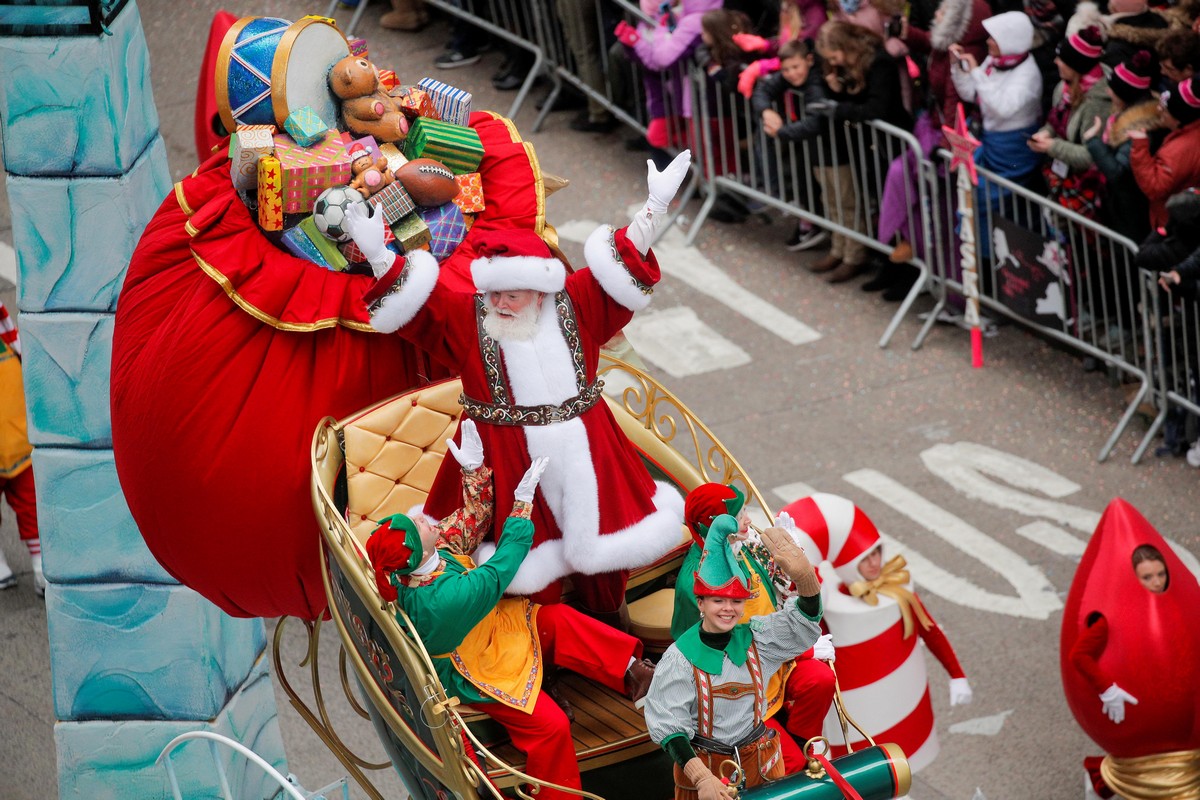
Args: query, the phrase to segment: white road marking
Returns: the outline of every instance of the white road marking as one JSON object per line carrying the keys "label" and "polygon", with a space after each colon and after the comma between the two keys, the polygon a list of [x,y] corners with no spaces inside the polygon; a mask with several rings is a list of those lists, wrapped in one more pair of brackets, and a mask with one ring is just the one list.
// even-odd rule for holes
{"label": "white road marking", "polygon": [[0,242],[0,277],[16,285],[17,271],[17,261],[15,251],[13,247],[3,242]]}
{"label": "white road marking", "polygon": [[751,362],[751,357],[737,345],[722,336],[697,317],[691,308],[683,306],[658,310],[651,309],[638,313],[623,330],[638,354],[673,377],[680,378],[744,365]]}
{"label": "white road marking", "polygon": [[[885,475],[872,469],[863,469],[843,475],[843,479],[875,497],[960,550],[998,573],[1016,590],[1018,596],[1001,595],[985,590],[971,582],[942,570],[930,571],[913,564],[914,579],[934,593],[962,606],[1033,619],[1045,619],[1063,606],[1053,587],[1040,569],[1028,563],[1016,553],[959,518]],[[902,548],[907,558],[909,550]]]}
{"label": "white road marking", "polygon": [[[653,246],[663,273],[704,294],[793,345],[807,344],[822,338],[819,332],[740,286],[695,248],[684,245],[684,232],[672,226]],[[573,220],[557,226],[558,238],[583,243],[599,224],[585,220]]]}
{"label": "white road marking", "polygon": [[1035,543],[1043,546],[1060,555],[1077,560],[1082,556],[1086,548],[1086,542],[1054,525],[1045,521],[1039,520],[1016,528],[1016,533]]}
{"label": "white road marking", "polygon": [[801,482],[795,482],[776,487],[771,490],[776,496],[780,497],[784,506],[804,497],[807,497],[817,492],[814,488],[808,484]]}
{"label": "white road marking", "polygon": [[949,732],[973,735],[994,736],[1000,732],[1008,716],[1012,714],[1014,710],[1008,710],[995,715],[980,717],[952,724],[949,728]]}

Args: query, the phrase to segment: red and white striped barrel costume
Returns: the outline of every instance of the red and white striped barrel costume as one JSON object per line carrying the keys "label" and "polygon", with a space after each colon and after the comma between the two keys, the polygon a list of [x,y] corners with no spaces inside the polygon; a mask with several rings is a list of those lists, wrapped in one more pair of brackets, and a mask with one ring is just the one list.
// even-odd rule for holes
{"label": "red and white striped barrel costume", "polygon": [[[917,632],[953,679],[965,676],[947,639],[914,593],[910,602],[909,631],[905,637],[905,617],[896,599],[877,593],[875,606],[849,593],[848,586],[863,579],[857,567],[882,542],[874,523],[849,499],[820,492],[781,509],[794,519],[801,543],[814,563],[824,560],[832,564],[835,577],[823,571],[824,620],[837,648],[836,668],[843,701],[850,716],[879,742],[893,742],[903,749],[914,772],[931,763],[939,751],[923,653],[917,646]],[[836,709],[831,708],[824,722],[823,734],[830,740],[835,757],[847,752]],[[850,727],[849,742],[856,750],[865,745],[863,737]],[[910,582],[901,586],[911,593]],[[898,561],[892,570],[904,565]]]}

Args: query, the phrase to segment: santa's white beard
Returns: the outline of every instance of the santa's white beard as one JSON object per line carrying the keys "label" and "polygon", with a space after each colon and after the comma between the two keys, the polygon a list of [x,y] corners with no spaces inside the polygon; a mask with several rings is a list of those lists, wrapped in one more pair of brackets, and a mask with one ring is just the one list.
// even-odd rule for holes
{"label": "santa's white beard", "polygon": [[515,315],[507,316],[501,314],[494,309],[490,309],[483,319],[483,327],[486,334],[498,341],[510,340],[527,341],[533,338],[538,328],[539,307],[535,303],[531,303]]}

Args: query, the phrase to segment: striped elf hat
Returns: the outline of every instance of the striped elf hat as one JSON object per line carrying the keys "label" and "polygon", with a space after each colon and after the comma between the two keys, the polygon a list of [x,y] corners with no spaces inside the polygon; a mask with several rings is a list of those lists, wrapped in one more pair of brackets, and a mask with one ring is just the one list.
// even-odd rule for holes
{"label": "striped elf hat", "polygon": [[1098,26],[1092,25],[1070,35],[1059,43],[1057,50],[1057,58],[1081,76],[1090,73],[1098,64],[1102,55],[1104,42],[1102,33]]}
{"label": "striped elf hat", "polygon": [[747,599],[754,596],[742,567],[730,546],[730,536],[738,532],[739,524],[735,518],[727,514],[716,516],[709,528],[699,566],[695,574],[694,593],[696,597],[722,597],[736,599]]}

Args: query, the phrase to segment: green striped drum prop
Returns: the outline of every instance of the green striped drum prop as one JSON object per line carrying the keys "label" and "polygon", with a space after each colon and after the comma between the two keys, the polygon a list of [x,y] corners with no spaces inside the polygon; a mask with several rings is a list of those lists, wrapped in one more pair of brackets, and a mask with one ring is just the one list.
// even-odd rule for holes
{"label": "green striped drum prop", "polygon": [[[892,800],[906,795],[911,787],[911,774],[906,757],[896,744],[887,743],[864,748],[830,761],[843,780],[850,785],[862,800]],[[741,792],[738,796],[739,800],[840,800],[852,796],[838,786],[833,777],[827,774],[817,778],[811,777],[808,771],[800,771],[779,780]],[[816,762],[810,760],[810,767]]]}

